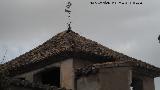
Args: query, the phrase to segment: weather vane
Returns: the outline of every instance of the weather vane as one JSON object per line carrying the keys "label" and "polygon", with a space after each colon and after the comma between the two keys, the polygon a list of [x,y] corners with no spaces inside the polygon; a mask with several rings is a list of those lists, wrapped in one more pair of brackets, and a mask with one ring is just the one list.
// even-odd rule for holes
{"label": "weather vane", "polygon": [[66,6],[65,11],[67,14],[67,20],[68,18],[67,24],[68,30],[71,30],[71,7],[72,3],[69,1],[68,1]]}

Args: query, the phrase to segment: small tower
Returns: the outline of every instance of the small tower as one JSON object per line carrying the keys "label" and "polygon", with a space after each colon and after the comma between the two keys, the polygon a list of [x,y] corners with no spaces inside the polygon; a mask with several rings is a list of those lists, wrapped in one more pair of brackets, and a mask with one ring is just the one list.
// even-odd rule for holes
{"label": "small tower", "polygon": [[[125,55],[121,53],[112,50],[106,47],[101,45],[94,41],[87,39],[72,31],[68,32],[68,30],[60,33],[50,39],[43,44],[32,50],[4,64],[9,72],[9,74],[12,78],[16,78],[26,80],[32,83],[39,83],[44,86],[45,84],[55,86],[59,88],[65,88],[71,90],[155,90],[154,83],[154,78],[160,76],[160,68],[154,66],[149,64]],[[23,89],[27,87],[25,84],[23,88],[16,86],[13,87],[19,87],[20,89],[8,89],[10,90],[35,90],[33,89]]]}

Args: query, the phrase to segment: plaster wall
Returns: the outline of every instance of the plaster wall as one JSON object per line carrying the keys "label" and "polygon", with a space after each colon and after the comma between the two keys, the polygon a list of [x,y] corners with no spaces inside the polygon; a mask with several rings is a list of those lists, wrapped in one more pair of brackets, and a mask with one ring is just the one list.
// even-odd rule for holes
{"label": "plaster wall", "polygon": [[122,67],[116,68],[112,67],[114,68],[101,68],[99,72],[100,73],[94,74],[96,75],[91,75],[79,78],[77,81],[77,90],[130,90],[130,85],[132,78],[132,74],[130,69],[126,67]]}
{"label": "plaster wall", "polygon": [[76,86],[77,90],[100,90],[100,81],[98,75],[90,75],[87,77],[81,77],[81,78],[77,80],[77,88]]}
{"label": "plaster wall", "polygon": [[61,71],[60,69],[61,73],[61,87],[65,87],[66,89],[70,89],[74,90],[74,72],[73,63],[73,59],[69,59],[67,60],[66,60],[62,62],[61,63],[61,69],[60,67]]}
{"label": "plaster wall", "polygon": [[143,80],[143,90],[155,90],[154,82],[154,78],[148,77],[144,77]]}
{"label": "plaster wall", "polygon": [[[138,72],[134,70],[132,72],[132,77],[133,75],[132,79],[136,78],[142,81],[140,83],[142,84],[138,84],[143,86],[139,86],[143,88],[141,89],[137,88],[140,90],[155,90],[154,81],[154,77],[152,77],[151,74],[150,76],[148,72],[147,74],[142,71],[138,71]],[[138,81],[137,83],[139,83]]]}

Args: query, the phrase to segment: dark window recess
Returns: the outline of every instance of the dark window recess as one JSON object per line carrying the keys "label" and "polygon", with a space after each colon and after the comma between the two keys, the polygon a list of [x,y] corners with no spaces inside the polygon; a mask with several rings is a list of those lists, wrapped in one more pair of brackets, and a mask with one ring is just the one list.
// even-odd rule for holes
{"label": "dark window recess", "polygon": [[54,86],[60,87],[60,68],[54,68],[50,69],[46,69],[46,70],[42,72],[37,74],[37,75],[34,76],[34,81],[40,83]]}
{"label": "dark window recess", "polygon": [[143,90],[143,81],[142,80],[137,78],[133,78],[131,85],[131,90]]}
{"label": "dark window recess", "polygon": [[26,80],[25,79],[24,77],[20,77],[16,79],[22,80]]}

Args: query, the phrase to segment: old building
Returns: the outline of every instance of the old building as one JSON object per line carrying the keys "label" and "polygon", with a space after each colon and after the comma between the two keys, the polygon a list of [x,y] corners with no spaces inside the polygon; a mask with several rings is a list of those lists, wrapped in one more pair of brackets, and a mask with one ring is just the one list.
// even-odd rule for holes
{"label": "old building", "polygon": [[[74,32],[70,30],[65,31],[60,33],[50,39],[41,45],[30,51],[4,64],[9,72],[10,77],[15,78],[22,80],[26,80],[32,83],[48,84],[54,86],[74,90],[155,90],[154,85],[154,78],[160,76],[160,68],[154,66],[144,62],[125,55],[121,53],[112,50],[91,40],[85,38]],[[26,90],[33,90],[31,89],[23,89]]]}

